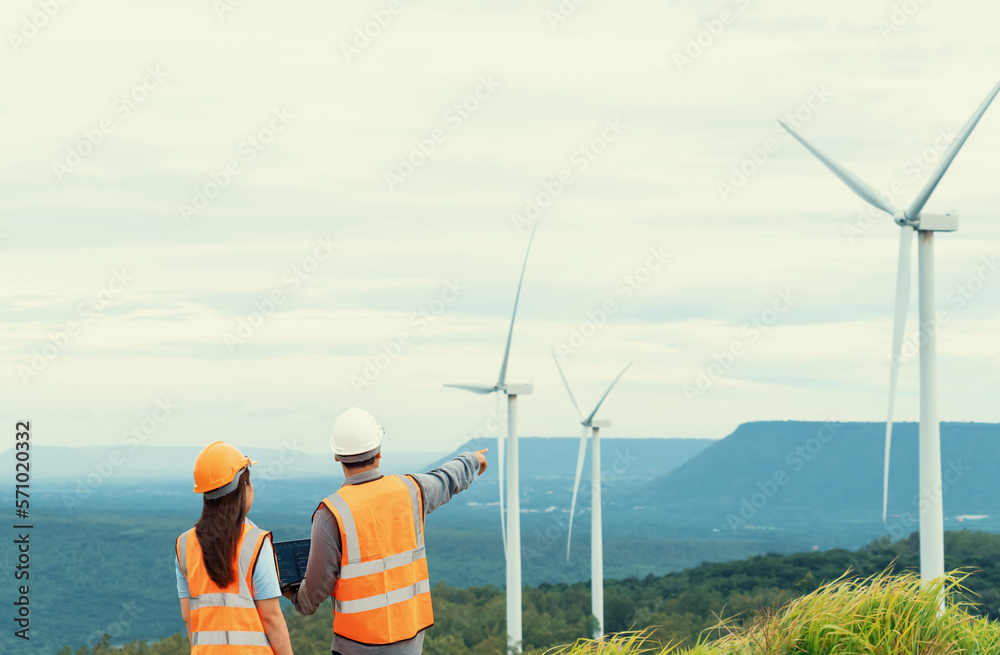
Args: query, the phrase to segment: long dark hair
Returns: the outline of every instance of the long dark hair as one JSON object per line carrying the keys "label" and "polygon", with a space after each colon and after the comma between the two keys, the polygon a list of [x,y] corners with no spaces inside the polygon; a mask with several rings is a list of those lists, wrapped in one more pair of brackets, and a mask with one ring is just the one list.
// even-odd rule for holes
{"label": "long dark hair", "polygon": [[201,548],[203,563],[211,580],[221,588],[226,588],[236,577],[235,562],[246,514],[245,501],[249,479],[249,470],[244,470],[240,477],[237,489],[217,499],[203,499],[203,508],[201,516],[195,526],[196,535]]}

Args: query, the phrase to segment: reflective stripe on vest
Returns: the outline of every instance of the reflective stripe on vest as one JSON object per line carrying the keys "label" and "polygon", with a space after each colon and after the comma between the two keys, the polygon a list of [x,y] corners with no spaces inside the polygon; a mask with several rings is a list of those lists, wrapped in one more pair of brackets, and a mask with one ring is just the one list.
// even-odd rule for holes
{"label": "reflective stripe on vest", "polygon": [[383,595],[367,597],[362,599],[343,601],[335,599],[335,611],[339,614],[349,614],[363,612],[386,607],[390,605],[406,601],[414,598],[421,593],[430,593],[429,580],[423,580],[411,586],[391,591]]}
{"label": "reflective stripe on vest", "polygon": [[237,594],[223,593],[204,593],[196,597],[190,598],[190,610],[199,609],[203,607],[224,607],[255,608],[256,606],[252,598],[245,598]]}
{"label": "reflective stripe on vest", "polygon": [[269,642],[265,634],[256,632],[242,631],[203,631],[196,633],[192,633],[192,646],[223,645],[260,646],[267,647],[271,653]]}
{"label": "reflective stripe on vest", "polygon": [[408,477],[387,476],[378,480],[345,487],[322,502],[337,519],[342,544],[341,571],[334,589],[334,631],[343,637],[368,644],[386,644],[408,639],[433,624],[424,540],[422,499],[415,481]]}
{"label": "reflective stripe on vest", "polygon": [[261,530],[247,520],[240,539],[237,558],[235,579],[224,589],[219,587],[211,580],[204,566],[200,545],[193,529],[186,532],[178,538],[176,546],[179,564],[190,588],[190,624],[193,655],[205,655],[245,653],[272,653],[252,596],[252,582],[253,570],[264,541],[271,534]]}

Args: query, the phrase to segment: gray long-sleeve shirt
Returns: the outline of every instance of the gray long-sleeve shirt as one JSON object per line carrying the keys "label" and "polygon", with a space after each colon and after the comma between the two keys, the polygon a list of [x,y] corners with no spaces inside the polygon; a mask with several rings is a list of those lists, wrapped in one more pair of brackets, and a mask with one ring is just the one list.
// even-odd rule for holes
{"label": "gray long-sleeve shirt", "polygon": [[[290,596],[296,610],[303,615],[312,615],[321,603],[331,596],[341,569],[342,547],[338,523],[330,510],[324,504],[315,513],[312,521],[311,544],[305,577],[299,589]],[[413,474],[422,495],[425,516],[446,503],[456,494],[468,488],[479,470],[479,461],[475,453],[465,453],[426,474]],[[419,655],[422,651],[424,632],[420,631],[413,639],[380,646],[365,645],[334,634],[330,650],[341,655]],[[382,473],[376,469],[348,477],[342,485],[362,484],[382,478]]]}

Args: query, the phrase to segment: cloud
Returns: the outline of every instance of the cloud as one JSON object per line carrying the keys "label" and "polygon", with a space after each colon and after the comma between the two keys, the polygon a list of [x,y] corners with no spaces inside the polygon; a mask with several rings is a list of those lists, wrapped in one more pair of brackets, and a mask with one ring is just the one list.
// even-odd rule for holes
{"label": "cloud", "polygon": [[[996,81],[995,7],[984,2],[926,3],[885,35],[878,21],[893,21],[894,3],[695,2],[585,3],[553,27],[547,14],[559,4],[518,2],[487,8],[458,3],[407,3],[349,63],[341,51],[381,6],[307,2],[279,6],[244,3],[221,19],[207,2],[158,7],[108,0],[66,6],[10,59],[5,71],[7,140],[0,168],[1,304],[0,393],[47,424],[45,443],[113,444],[116,431],[161,396],[176,398],[181,410],[158,438],[192,446],[223,433],[249,445],[264,445],[285,432],[325,439],[333,418],[347,405],[365,405],[410,438],[406,450],[444,450],[482,426],[495,401],[440,387],[445,382],[492,383],[497,375],[526,238],[511,217],[544,203],[512,343],[511,378],[537,386],[520,407],[523,434],[574,434],[572,412],[549,355],[550,345],[570,339],[609,300],[617,309],[565,363],[580,398],[596,398],[625,362],[636,361],[604,407],[615,422],[607,436],[721,437],[742,421],[773,418],[879,420],[884,414],[897,227],[880,216],[852,239],[863,205],[776,124],[776,119],[807,105],[818,87],[830,93],[801,126],[804,135],[881,190],[902,179],[906,203],[927,177],[906,168],[946,128],[958,129]],[[998,364],[992,333],[1000,307],[1000,283],[989,278],[961,307],[954,296],[1000,248],[994,153],[1000,145],[1000,119],[990,110],[927,205],[930,211],[958,210],[962,230],[937,239],[938,306],[951,312],[939,343],[943,419],[996,420],[989,394]],[[694,405],[681,390],[736,341],[746,350]],[[71,321],[83,321],[80,332],[25,387],[18,372]],[[136,280],[88,321],[78,309],[124,267]],[[743,327],[766,311],[782,289],[800,299],[752,344]],[[179,210],[234,161],[240,169],[190,223]],[[360,394],[351,383],[405,331],[411,340]],[[644,265],[650,248],[664,248],[672,259],[626,298],[620,285]],[[293,288],[285,275],[305,261],[324,237],[341,247]],[[916,418],[916,361],[903,369],[900,419]],[[468,287],[425,326],[415,318],[439,298],[449,279]],[[126,115],[114,103],[142,85],[150,65],[166,74]],[[22,0],[8,6],[7,29],[17,32],[38,6]],[[259,313],[263,319],[251,336],[231,350],[223,339]],[[485,76],[499,83],[494,92],[454,117]],[[52,168],[71,152],[88,153],[60,182]],[[701,53],[681,71],[673,55],[701,38]],[[725,198],[718,188],[749,160],[745,182]],[[403,158],[414,169],[393,192],[385,180]],[[106,118],[114,124],[97,145],[79,146]],[[608,119],[625,124],[621,137],[600,144]],[[294,115],[285,130],[266,133],[277,110]],[[719,35],[710,33],[725,9],[736,16]],[[445,135],[429,155],[419,150],[436,129]],[[276,289],[284,295],[269,316],[261,309]],[[773,139],[765,162],[752,160]],[[573,180],[550,192],[565,171]]]}

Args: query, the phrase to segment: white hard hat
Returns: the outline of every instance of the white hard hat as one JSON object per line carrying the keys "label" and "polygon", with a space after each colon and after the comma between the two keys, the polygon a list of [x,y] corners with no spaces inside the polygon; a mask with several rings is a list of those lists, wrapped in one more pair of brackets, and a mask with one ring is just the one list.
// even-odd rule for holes
{"label": "white hard hat", "polygon": [[369,412],[358,408],[352,407],[340,415],[335,423],[330,441],[331,449],[339,461],[349,463],[361,462],[372,458],[380,452],[382,437],[384,433],[383,429]]}

